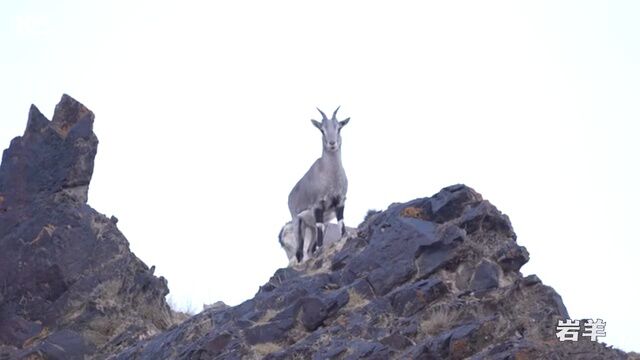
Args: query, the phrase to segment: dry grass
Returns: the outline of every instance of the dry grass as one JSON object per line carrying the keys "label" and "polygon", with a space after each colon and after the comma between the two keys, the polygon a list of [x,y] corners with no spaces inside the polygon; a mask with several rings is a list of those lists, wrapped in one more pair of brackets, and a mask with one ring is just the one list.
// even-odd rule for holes
{"label": "dry grass", "polygon": [[178,304],[171,294],[164,297],[167,303],[173,312],[177,313],[181,313],[186,315],[190,317],[200,312],[197,307],[190,300],[186,303],[181,306]]}
{"label": "dry grass", "polygon": [[184,312],[171,310],[172,324],[173,325],[178,325],[182,323],[191,317],[192,315],[189,314]]}
{"label": "dry grass", "polygon": [[[180,324],[193,316],[198,313],[196,308],[190,301],[182,308],[177,304],[174,298],[169,294],[165,299],[170,308],[171,320],[171,324],[174,325]],[[145,316],[151,316],[147,318],[153,318],[154,314],[145,314]],[[150,312],[152,310],[149,308]]]}
{"label": "dry grass", "polygon": [[254,359],[261,359],[265,356],[272,353],[282,350],[282,346],[272,342],[266,342],[268,343],[263,343],[257,344],[251,347],[251,349],[255,355]]}
{"label": "dry grass", "polygon": [[430,335],[435,335],[439,333],[448,328],[458,320],[459,314],[447,308],[437,311],[431,312],[426,319],[422,320],[420,324],[420,328],[423,333]]}
{"label": "dry grass", "polygon": [[50,335],[50,331],[47,327],[43,327],[39,334],[36,335],[26,340],[23,344],[23,348],[25,348],[33,346]]}
{"label": "dry grass", "polygon": [[280,312],[274,309],[268,309],[260,319],[255,322],[257,323],[253,326],[266,323],[275,317],[275,316]]}
{"label": "dry grass", "polygon": [[351,288],[348,291],[349,300],[347,304],[342,308],[345,310],[351,310],[355,309],[360,308],[366,305],[371,301],[367,299],[366,299],[359,294],[355,289]]}
{"label": "dry grass", "polygon": [[392,327],[393,323],[394,317],[389,314],[385,313],[383,313],[378,316],[375,321],[375,325],[381,328],[388,328]]}
{"label": "dry grass", "polygon": [[330,335],[325,333],[321,335],[317,342],[319,345],[324,347],[329,345],[331,341],[331,337]]}
{"label": "dry grass", "polygon": [[302,353],[295,353],[291,359],[294,360],[307,360],[307,357]]}

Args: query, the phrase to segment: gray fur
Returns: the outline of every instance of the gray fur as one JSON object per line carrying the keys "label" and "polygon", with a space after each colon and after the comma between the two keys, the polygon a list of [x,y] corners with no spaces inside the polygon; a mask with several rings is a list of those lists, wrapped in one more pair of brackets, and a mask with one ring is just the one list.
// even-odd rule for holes
{"label": "gray fur", "polygon": [[[349,122],[350,118],[340,121],[335,118],[339,107],[334,111],[332,119],[328,119],[320,109],[317,110],[322,114],[322,122],[311,120],[313,125],[322,132],[322,141],[323,147],[322,156],[318,158],[304,176],[296,184],[289,195],[288,202],[289,208],[292,218],[293,230],[297,245],[296,249],[299,262],[303,261],[305,257],[315,250],[316,246],[322,245],[318,240],[327,223],[336,217],[336,208],[344,206],[348,185],[346,174],[342,165],[341,156],[341,139],[340,130]],[[315,209],[322,209],[322,222],[317,222],[314,215]],[[339,220],[343,234],[345,230],[342,219]],[[311,236],[305,241],[309,232]],[[298,228],[301,223],[302,229]],[[303,234],[301,239],[299,233]],[[309,231],[315,228],[316,231]]]}

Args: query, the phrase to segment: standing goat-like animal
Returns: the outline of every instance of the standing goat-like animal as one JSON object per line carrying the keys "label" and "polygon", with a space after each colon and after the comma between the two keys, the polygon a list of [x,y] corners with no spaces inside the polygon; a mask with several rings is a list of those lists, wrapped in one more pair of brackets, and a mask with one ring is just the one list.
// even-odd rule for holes
{"label": "standing goat-like animal", "polygon": [[[304,176],[296,184],[289,195],[288,202],[294,228],[294,234],[297,241],[296,257],[298,262],[302,262],[305,253],[310,254],[323,245],[323,232],[327,223],[336,217],[343,236],[345,232],[345,226],[343,220],[345,202],[348,185],[347,178],[341,160],[341,129],[349,122],[350,118],[340,121],[335,118],[340,107],[338,107],[330,120],[319,108],[318,110],[322,116],[322,122],[311,119],[312,124],[322,132],[322,139],[323,149],[322,156],[318,158]],[[310,238],[305,250],[305,237],[306,233],[311,233]],[[315,228],[315,231],[307,231]]]}

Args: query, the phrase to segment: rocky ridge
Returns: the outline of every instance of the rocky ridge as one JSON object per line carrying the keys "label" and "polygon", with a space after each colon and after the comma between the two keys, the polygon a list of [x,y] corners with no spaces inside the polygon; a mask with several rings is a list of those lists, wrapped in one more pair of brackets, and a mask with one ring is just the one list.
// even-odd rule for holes
{"label": "rocky ridge", "polygon": [[152,271],[129,251],[128,242],[116,227],[117,219],[104,217],[85,204],[98,142],[92,130],[93,113],[71,98],[64,95],[51,122],[32,106],[25,134],[13,140],[3,155],[0,176],[0,359],[61,359],[439,359],[616,359],[639,358],[585,338],[577,342],[559,342],[555,335],[556,321],[570,317],[559,295],[534,275],[524,277],[519,270],[530,258],[525,248],[518,244],[509,219],[473,189],[463,185],[450,186],[431,196],[393,205],[384,211],[372,212],[347,238],[324,247],[322,252],[304,264],[277,270],[271,279],[259,289],[255,297],[235,307],[212,306],[178,324],[163,298],[168,292],[166,279],[155,277]]}
{"label": "rocky ridge", "polygon": [[278,270],[253,298],[235,307],[206,311],[194,316],[182,324],[111,357],[117,359],[477,359],[625,359],[630,356],[600,343],[582,339],[578,342],[561,342],[555,337],[557,321],[569,316],[560,296],[533,274],[524,278],[518,270],[530,259],[526,249],[518,244],[509,219],[474,190],[463,185],[455,185],[443,189],[432,197],[392,205],[385,211],[370,213],[352,237],[327,247],[322,254],[302,265]]}

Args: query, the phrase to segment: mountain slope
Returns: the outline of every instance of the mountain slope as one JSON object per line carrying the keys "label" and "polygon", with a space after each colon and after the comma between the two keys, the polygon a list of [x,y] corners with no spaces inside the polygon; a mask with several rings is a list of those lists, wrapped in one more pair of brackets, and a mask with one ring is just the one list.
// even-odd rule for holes
{"label": "mountain slope", "polygon": [[323,253],[300,266],[278,270],[267,284],[263,285],[254,298],[232,308],[204,311],[182,324],[113,356],[112,359],[475,359],[626,359],[626,354],[585,338],[576,343],[559,341],[555,336],[557,321],[569,317],[559,295],[534,275],[523,277],[518,270],[529,258],[526,248],[519,246],[508,218],[472,189],[461,184],[445,188],[433,196],[390,206],[387,210],[370,215],[358,228],[355,236],[324,249]]}
{"label": "mountain slope", "polygon": [[581,336],[578,342],[560,342],[556,336],[557,320],[570,318],[560,296],[534,275],[523,277],[519,270],[530,258],[525,248],[518,244],[509,219],[472,188],[462,185],[448,186],[433,196],[391,205],[386,211],[370,212],[364,222],[342,239],[323,247],[321,252],[303,264],[278,270],[253,298],[235,307],[214,306],[178,324],[163,297],[168,293],[167,280],[158,276],[130,251],[128,242],[117,227],[117,218],[107,218],[86,204],[98,141],[92,130],[94,114],[66,94],[57,106],[51,122],[32,106],[24,136],[15,138],[3,154],[0,175],[0,359],[434,359],[639,359]]}

